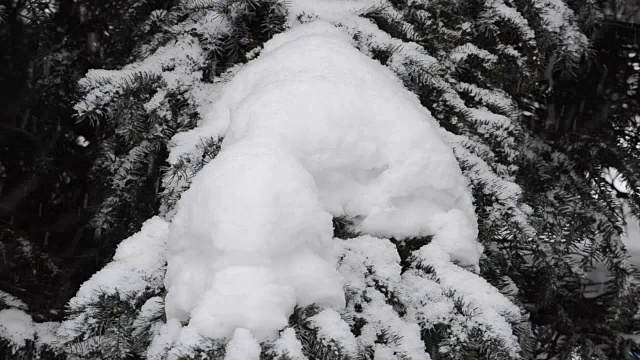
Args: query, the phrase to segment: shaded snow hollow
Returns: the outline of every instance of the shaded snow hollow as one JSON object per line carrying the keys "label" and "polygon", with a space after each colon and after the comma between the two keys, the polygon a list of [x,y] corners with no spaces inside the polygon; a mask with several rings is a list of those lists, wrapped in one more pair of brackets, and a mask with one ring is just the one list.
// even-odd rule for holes
{"label": "shaded snow hollow", "polygon": [[433,244],[464,265],[477,266],[482,249],[477,240],[477,225],[467,185],[452,151],[440,138],[442,131],[429,113],[389,70],[351,46],[349,37],[329,24],[320,21],[297,27],[275,37],[266,44],[259,57],[240,70],[221,92],[199,128],[176,136],[170,161],[191,150],[203,136],[224,136],[222,149],[217,157],[200,171],[180,201],[169,231],[165,285],[167,289],[166,310],[168,319],[189,320],[188,329],[204,336],[216,338],[232,338],[234,333],[249,336],[245,329],[258,341],[273,340],[286,325],[295,305],[303,306],[313,304],[339,309],[345,305],[343,290],[344,280],[337,269],[337,247],[333,238],[332,217],[346,216],[354,221],[357,230],[378,237],[406,237],[434,235]]}

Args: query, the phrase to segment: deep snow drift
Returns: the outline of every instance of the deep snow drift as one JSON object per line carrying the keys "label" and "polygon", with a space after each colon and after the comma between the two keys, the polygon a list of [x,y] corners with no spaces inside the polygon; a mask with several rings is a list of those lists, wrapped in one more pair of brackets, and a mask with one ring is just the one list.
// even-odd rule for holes
{"label": "deep snow drift", "polygon": [[189,320],[188,329],[206,337],[227,338],[249,331],[259,341],[277,338],[278,331],[284,328],[295,305],[303,306],[313,303],[338,309],[344,306],[343,279],[336,269],[336,247],[332,238],[332,217],[345,216],[352,220],[359,231],[379,237],[408,237],[432,235],[434,244],[447,252],[451,258],[465,265],[477,266],[482,249],[477,240],[477,225],[466,181],[451,150],[441,139],[439,126],[418,101],[387,68],[368,58],[352,46],[348,37],[330,24],[315,22],[297,27],[277,36],[266,44],[259,57],[243,68],[223,90],[199,128],[175,137],[176,146],[169,159],[174,159],[193,148],[201,136],[224,136],[221,153],[195,177],[190,189],[183,194],[169,230],[166,279],[166,311],[168,319]]}

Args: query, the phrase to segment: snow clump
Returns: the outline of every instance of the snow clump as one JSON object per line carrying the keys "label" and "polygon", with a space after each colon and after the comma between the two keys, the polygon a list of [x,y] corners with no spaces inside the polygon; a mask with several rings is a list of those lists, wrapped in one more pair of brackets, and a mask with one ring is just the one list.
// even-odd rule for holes
{"label": "snow clump", "polygon": [[219,155],[201,170],[183,195],[169,229],[166,279],[166,318],[189,322],[188,329],[209,338],[245,339],[244,328],[258,341],[274,340],[286,326],[295,306],[304,306],[315,303],[321,307],[339,309],[345,306],[343,290],[344,280],[337,270],[336,245],[333,241],[332,217],[348,217],[358,231],[378,237],[404,238],[428,236],[454,260],[464,265],[477,266],[483,248],[477,241],[477,224],[468,187],[452,151],[441,139],[441,130],[430,114],[387,68],[362,54],[350,44],[350,38],[328,23],[317,21],[296,27],[275,37],[265,45],[260,55],[237,73],[215,100],[200,127],[174,138],[176,145],[170,158],[176,158],[196,145],[200,137],[225,137]]}

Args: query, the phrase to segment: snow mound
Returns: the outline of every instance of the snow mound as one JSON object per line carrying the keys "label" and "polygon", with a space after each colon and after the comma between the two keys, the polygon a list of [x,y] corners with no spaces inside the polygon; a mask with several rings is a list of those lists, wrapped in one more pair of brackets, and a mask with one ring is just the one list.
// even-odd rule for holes
{"label": "snow mound", "polygon": [[165,281],[167,288],[166,309],[168,318],[191,319],[190,323],[200,334],[215,338],[228,337],[238,326],[250,329],[261,340],[274,338],[279,330],[287,325],[289,315],[296,304],[308,305],[315,302],[323,305],[341,307],[344,303],[340,280],[330,258],[322,248],[329,245],[332,234],[331,216],[322,209],[311,177],[294,158],[285,151],[272,145],[253,143],[240,143],[224,150],[198,174],[189,190],[184,194],[171,226],[167,275]]}
{"label": "snow mound", "polygon": [[21,347],[25,345],[26,340],[32,340],[35,331],[32,320],[30,315],[21,310],[15,309],[7,309],[0,311],[0,336],[8,339],[13,343]]}
{"label": "snow mound", "polygon": [[8,340],[9,344],[12,349],[18,349],[24,347],[28,341],[34,342],[36,347],[43,345],[51,345],[56,344],[59,340],[55,334],[59,323],[53,322],[35,323],[30,315],[19,309],[11,308],[9,309],[0,310],[0,338]]}
{"label": "snow mound", "polygon": [[282,331],[280,335],[279,339],[274,342],[274,353],[278,356],[285,357],[285,356],[293,360],[306,360],[307,358],[303,353],[302,345],[296,336],[294,329],[289,327]]}
{"label": "snow mound", "polygon": [[327,23],[317,21],[276,36],[266,44],[259,57],[240,70],[213,104],[200,128],[175,138],[174,159],[195,143],[185,143],[201,136],[224,137],[220,154],[202,169],[180,201],[170,229],[167,274],[165,280],[167,317],[189,322],[188,326],[203,336],[214,338],[231,338],[237,328],[248,329],[258,341],[276,339],[296,304],[302,306],[314,303],[326,307],[344,307],[343,280],[337,271],[332,238],[332,217],[345,216],[353,220],[357,230],[380,237],[399,238],[429,236],[454,260],[476,267],[483,247],[477,242],[477,224],[467,185],[452,151],[441,139],[439,126],[414,95],[407,91],[390,70],[370,59],[351,46],[349,37]]}
{"label": "snow mound", "polygon": [[260,360],[261,346],[247,329],[239,328],[236,329],[233,337],[227,345],[225,360]]}

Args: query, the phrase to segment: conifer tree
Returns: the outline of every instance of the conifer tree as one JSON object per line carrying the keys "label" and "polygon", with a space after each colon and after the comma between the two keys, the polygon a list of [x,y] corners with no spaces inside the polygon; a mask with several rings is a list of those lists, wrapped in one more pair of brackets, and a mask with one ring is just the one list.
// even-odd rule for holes
{"label": "conifer tree", "polygon": [[[274,35],[319,22],[329,23],[350,37],[352,46],[392,71],[441,125],[438,134],[452,150],[471,190],[483,253],[478,268],[453,258],[430,236],[380,238],[363,232],[357,216],[334,216],[333,225],[339,256],[337,270],[344,278],[345,308],[335,309],[314,304],[296,307],[276,340],[259,342],[257,353],[264,359],[514,359],[624,359],[633,345],[627,334],[633,333],[638,290],[620,238],[623,231],[622,204],[626,204],[640,218],[638,195],[637,124],[636,84],[618,105],[599,109],[616,115],[593,125],[596,109],[586,108],[568,95],[571,88],[594,79],[579,79],[594,59],[593,35],[602,17],[595,2],[533,1],[357,1],[344,5],[323,1],[227,0],[219,1],[182,1],[166,11],[154,11],[141,26],[145,35],[134,51],[134,62],[118,70],[91,70],[79,84],[85,95],[76,106],[80,120],[100,123],[105,133],[93,171],[107,195],[91,223],[97,233],[123,237],[112,262],[86,282],[69,304],[69,315],[57,331],[56,356],[103,358],[235,358],[237,348],[257,342],[243,329],[236,329],[232,338],[206,338],[179,320],[165,316],[167,244],[170,223],[178,211],[181,197],[208,163],[222,153],[224,138],[198,129],[210,105],[221,98],[234,78],[266,49],[265,45]],[[593,298],[585,293],[585,280],[597,261],[605,264],[611,276],[605,293]],[[602,174],[613,167],[627,185],[622,196]],[[43,356],[49,355],[50,345],[41,346]],[[609,84],[606,91],[623,93]]]}

